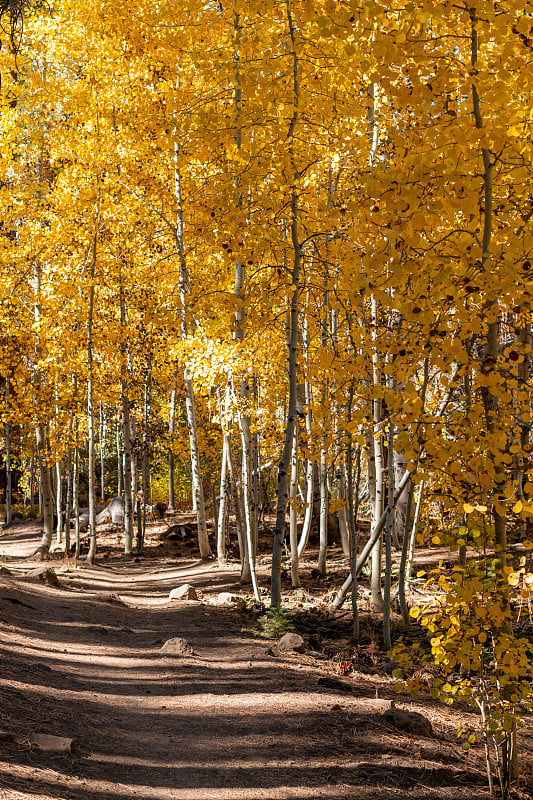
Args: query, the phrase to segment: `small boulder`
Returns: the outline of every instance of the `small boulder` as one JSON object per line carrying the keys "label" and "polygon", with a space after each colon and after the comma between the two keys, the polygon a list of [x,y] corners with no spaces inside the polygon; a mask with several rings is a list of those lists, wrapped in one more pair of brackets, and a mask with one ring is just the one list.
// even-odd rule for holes
{"label": "small boulder", "polygon": [[107,591],[101,591],[96,594],[96,599],[101,601],[119,605],[124,605],[123,601],[121,600],[120,596],[115,593]]}
{"label": "small boulder", "polygon": [[185,584],[170,591],[169,596],[169,600],[173,601],[184,600],[198,600],[198,596],[196,590],[191,584]]}
{"label": "small boulder", "polygon": [[284,650],[292,650],[301,653],[305,651],[305,641],[300,635],[292,632],[289,632],[283,635],[278,642],[279,649]]}
{"label": "small boulder", "polygon": [[219,592],[217,599],[219,603],[228,604],[238,603],[242,599],[240,595],[229,592]]}
{"label": "small boulder", "polygon": [[175,637],[166,641],[162,646],[160,650],[166,654],[173,655],[192,655],[194,651],[190,643],[185,639],[179,637]]}
{"label": "small boulder", "polygon": [[418,735],[432,738],[434,735],[430,721],[420,713],[397,708],[393,701],[390,708],[382,716],[383,721],[397,729],[412,735]]}
{"label": "small boulder", "polygon": [[63,753],[71,753],[74,740],[71,738],[60,737],[46,734],[32,734],[29,741],[41,750],[50,752]]}
{"label": "small boulder", "polygon": [[55,570],[45,564],[44,564],[29,572],[28,577],[32,579],[36,579],[51,586],[58,588],[60,585]]}
{"label": "small boulder", "polygon": [[120,496],[112,498],[107,507],[102,510],[96,517],[96,522],[98,525],[110,522],[116,525],[124,525],[124,507],[125,509],[124,501]]}
{"label": "small boulder", "polygon": [[184,541],[189,539],[193,537],[193,534],[191,526],[178,523],[168,527],[164,534],[164,538],[174,541]]}
{"label": "small boulder", "polygon": [[92,625],[85,628],[86,632],[99,635],[108,635],[108,629],[103,626],[96,625]]}

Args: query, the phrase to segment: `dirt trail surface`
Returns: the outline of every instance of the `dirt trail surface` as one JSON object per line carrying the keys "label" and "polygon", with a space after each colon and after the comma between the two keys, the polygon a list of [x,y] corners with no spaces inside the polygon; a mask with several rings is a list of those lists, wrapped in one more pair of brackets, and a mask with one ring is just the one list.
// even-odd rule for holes
{"label": "dirt trail surface", "polygon": [[[0,552],[5,553],[0,576],[0,798],[82,800],[143,798],[147,800],[307,800],[311,798],[488,798],[480,750],[463,755],[455,739],[456,720],[448,709],[395,696],[402,708],[420,711],[432,721],[433,737],[396,730],[382,718],[394,696],[392,679],[385,675],[352,674],[331,688],[318,682],[328,676],[334,682],[331,664],[308,653],[284,653],[246,631],[246,621],[237,607],[216,605],[219,591],[241,591],[235,565],[222,569],[192,557],[177,560],[154,554],[138,563],[121,559],[116,550],[92,569],[80,562],[51,561],[60,583],[54,588],[29,575],[39,564],[14,557],[36,549],[38,529],[34,524],[19,524],[0,538]],[[40,733],[73,739],[72,752],[58,753],[40,749],[33,737]],[[168,603],[168,590],[186,582],[195,585],[201,600]],[[194,652],[172,656],[160,650],[166,640],[182,636]]]}

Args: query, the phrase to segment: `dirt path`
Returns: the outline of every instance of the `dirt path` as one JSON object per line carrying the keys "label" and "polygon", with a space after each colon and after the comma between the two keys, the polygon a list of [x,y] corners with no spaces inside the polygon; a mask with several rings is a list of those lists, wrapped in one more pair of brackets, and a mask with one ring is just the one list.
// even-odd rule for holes
{"label": "dirt path", "polygon": [[[383,722],[382,715],[394,697],[392,682],[387,676],[355,674],[343,680],[353,691],[323,688],[318,680],[331,672],[331,665],[308,654],[268,655],[269,643],[241,631],[246,622],[236,608],[214,605],[219,590],[241,591],[235,569],[204,565],[193,557],[177,562],[160,556],[134,563],[111,557],[94,569],[54,562],[60,585],[55,588],[24,577],[37,565],[27,561],[3,561],[11,574],[0,574],[0,728],[13,736],[0,739],[0,798],[82,800],[142,798],[146,800],[307,800],[311,798],[438,798],[488,797],[480,753],[462,754],[455,741],[455,721],[450,711],[432,706],[430,716],[436,736],[429,738],[400,733]],[[41,751],[29,739],[37,732],[75,739],[73,753],[62,755]],[[23,526],[0,540],[0,550],[31,552],[36,530]],[[167,603],[168,590],[186,581],[203,592],[200,602]],[[170,657],[160,650],[165,640],[179,635],[193,646],[194,654]],[[402,702],[403,706],[428,712],[427,705]]]}

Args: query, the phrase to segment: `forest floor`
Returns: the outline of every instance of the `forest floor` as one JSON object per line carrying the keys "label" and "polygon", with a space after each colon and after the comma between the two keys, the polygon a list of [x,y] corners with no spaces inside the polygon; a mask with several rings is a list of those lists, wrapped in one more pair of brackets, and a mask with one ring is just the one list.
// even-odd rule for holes
{"label": "forest floor", "polygon": [[[18,522],[0,536],[0,798],[12,800],[130,800],[275,800],[421,798],[488,798],[483,752],[478,744],[465,754],[457,740],[457,725],[477,725],[477,716],[466,707],[437,705],[428,695],[397,695],[375,632],[380,626],[368,613],[362,615],[363,634],[357,647],[350,639],[350,614],[329,615],[326,602],[347,571],[340,552],[329,579],[317,577],[310,560],[302,569],[304,588],[289,596],[295,628],[308,643],[305,653],[280,651],[275,644],[253,635],[261,612],[240,584],[237,563],[222,567],[200,561],[194,542],[170,543],[161,539],[164,523],[151,523],[143,558],[124,560],[119,533],[109,527],[100,536],[100,548],[95,567],[53,553],[50,562],[58,577],[57,587],[29,575],[39,564],[31,560],[41,531],[37,521]],[[420,712],[432,723],[432,737],[395,729],[384,716],[393,699],[400,708]],[[527,727],[520,732],[523,797],[533,797],[533,734]],[[43,749],[39,733],[73,740],[71,752],[59,753]],[[199,601],[168,602],[169,590],[186,582],[195,586]],[[172,637],[186,638],[194,652],[171,656],[160,648]],[[237,593],[244,599],[231,605],[218,602],[220,591]],[[259,565],[261,586],[267,598],[268,562]],[[350,674],[341,665],[348,659]]]}

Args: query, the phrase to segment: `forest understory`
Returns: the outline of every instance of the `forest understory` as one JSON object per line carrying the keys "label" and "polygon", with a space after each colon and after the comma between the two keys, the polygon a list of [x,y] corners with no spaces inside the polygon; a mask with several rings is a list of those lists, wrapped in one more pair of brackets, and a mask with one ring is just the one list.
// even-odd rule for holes
{"label": "forest understory", "polygon": [[[332,613],[328,607],[348,568],[339,549],[331,552],[331,568],[326,579],[315,572],[316,552],[311,548],[302,566],[302,588],[292,591],[288,573],[282,581],[286,618],[305,642],[303,653],[280,649],[264,623],[264,608],[254,600],[249,588],[240,584],[238,561],[223,566],[200,560],[196,542],[165,541],[166,524],[149,522],[143,557],[126,559],[121,551],[121,533],[110,524],[99,532],[99,557],[93,566],[53,552],[45,566],[54,570],[57,583],[31,555],[39,542],[40,522],[28,520],[16,522],[0,535],[0,625],[0,798],[12,800],[81,800],[141,798],[145,800],[223,800],[335,798],[488,798],[483,747],[476,742],[466,754],[457,737],[458,727],[476,730],[479,716],[463,704],[440,705],[424,691],[415,698],[396,692],[388,658],[381,641],[381,620],[369,611],[364,577],[359,588],[360,637],[354,641],[349,608]],[[515,797],[533,797],[533,733],[529,716],[518,734],[523,778]],[[416,550],[416,569],[431,569],[441,560],[452,569],[458,555],[436,547]],[[199,600],[175,602],[168,599],[169,590],[186,583],[194,587]],[[268,596],[269,559],[259,552],[258,579],[261,596]],[[415,626],[408,632],[398,615],[393,615],[393,637],[424,638]],[[42,734],[65,738],[65,754],[43,749]],[[176,636],[189,643],[182,654],[170,654],[161,647]],[[422,579],[412,585],[412,602],[427,599]],[[412,712],[403,728],[394,714],[396,710]],[[221,591],[235,595],[230,602],[220,603]],[[180,515],[174,520],[187,525],[192,516]]]}

